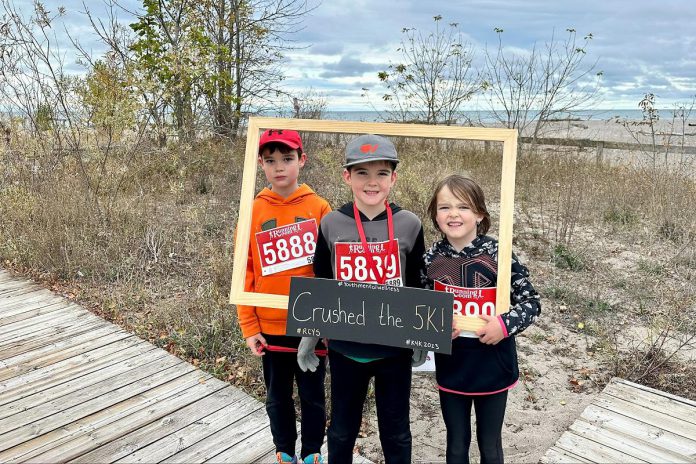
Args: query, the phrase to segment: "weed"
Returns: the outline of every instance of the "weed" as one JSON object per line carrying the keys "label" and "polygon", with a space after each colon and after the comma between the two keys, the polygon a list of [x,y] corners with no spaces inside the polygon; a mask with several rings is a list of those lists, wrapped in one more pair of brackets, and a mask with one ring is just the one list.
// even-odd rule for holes
{"label": "weed", "polygon": [[638,269],[643,272],[649,275],[654,276],[662,276],[665,272],[665,267],[661,264],[644,259],[640,259],[638,262]]}
{"label": "weed", "polygon": [[568,288],[564,286],[558,285],[552,285],[545,288],[540,292],[546,297],[561,301],[568,302],[571,298],[569,297],[574,296],[573,291]]}
{"label": "weed", "polygon": [[585,263],[579,255],[563,244],[557,244],[553,250],[553,258],[555,266],[561,269],[566,269],[577,272],[586,268]]}
{"label": "weed", "polygon": [[610,303],[605,301],[598,297],[592,297],[585,302],[585,309],[594,314],[605,314],[612,311],[613,307]]}
{"label": "weed", "polygon": [[625,209],[621,209],[615,206],[611,206],[610,209],[606,210],[603,217],[605,222],[612,224],[623,225],[633,225],[638,222],[638,218],[637,214],[630,210]]}

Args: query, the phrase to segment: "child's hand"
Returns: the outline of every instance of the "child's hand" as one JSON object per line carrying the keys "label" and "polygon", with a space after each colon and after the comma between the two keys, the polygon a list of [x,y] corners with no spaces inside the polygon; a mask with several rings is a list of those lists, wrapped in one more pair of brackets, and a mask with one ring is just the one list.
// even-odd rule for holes
{"label": "child's hand", "polygon": [[497,316],[479,315],[480,318],[486,321],[486,325],[475,332],[481,342],[490,345],[494,345],[501,341],[504,337],[503,331]]}
{"label": "child's hand", "polygon": [[455,322],[456,321],[452,320],[452,340],[453,340],[459,336],[462,332],[462,330],[457,328],[454,326]]}
{"label": "child's hand", "polygon": [[249,347],[253,354],[257,356],[261,356],[265,354],[264,349],[268,344],[265,339],[260,333],[246,338],[247,347]]}
{"label": "child's hand", "polygon": [[300,368],[304,373],[308,370],[315,373],[317,366],[321,363],[315,352],[315,348],[319,340],[319,337],[302,337],[299,344],[297,354],[297,361]]}

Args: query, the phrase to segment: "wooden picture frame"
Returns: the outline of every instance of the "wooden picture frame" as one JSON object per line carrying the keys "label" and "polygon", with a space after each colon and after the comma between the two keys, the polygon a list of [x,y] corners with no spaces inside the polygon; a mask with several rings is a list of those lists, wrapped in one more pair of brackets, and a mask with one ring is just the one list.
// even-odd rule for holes
{"label": "wooden picture frame", "polygon": [[[261,117],[250,117],[248,122],[246,147],[240,198],[230,295],[229,300],[231,304],[288,309],[288,296],[243,291],[246,270],[257,169],[259,136],[265,129],[285,129],[309,132],[355,134],[377,134],[385,136],[395,136],[503,142],[503,151],[500,196],[498,267],[498,284],[496,292],[496,314],[507,312],[510,301],[510,293],[515,176],[518,132],[514,129],[486,128],[388,123],[293,119]],[[456,325],[464,330],[476,330],[485,323],[479,318],[462,316],[463,320]]]}

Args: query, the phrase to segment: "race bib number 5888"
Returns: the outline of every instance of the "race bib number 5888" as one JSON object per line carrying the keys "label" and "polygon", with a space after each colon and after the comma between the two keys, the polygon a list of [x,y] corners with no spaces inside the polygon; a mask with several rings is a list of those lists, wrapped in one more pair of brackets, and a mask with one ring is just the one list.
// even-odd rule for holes
{"label": "race bib number 5888", "polygon": [[264,276],[307,265],[312,264],[316,248],[317,232],[316,220],[312,219],[256,233],[255,235],[258,248],[263,276]]}

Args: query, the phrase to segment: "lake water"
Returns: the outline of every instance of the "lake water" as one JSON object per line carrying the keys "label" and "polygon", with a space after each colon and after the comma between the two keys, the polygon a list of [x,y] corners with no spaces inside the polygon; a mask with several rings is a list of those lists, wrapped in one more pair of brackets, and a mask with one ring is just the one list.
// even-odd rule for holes
{"label": "lake water", "polygon": [[[554,116],[554,119],[576,118],[583,120],[606,120],[618,118],[622,119],[641,120],[643,116],[640,109],[598,109],[596,110],[583,110],[574,112],[571,114],[561,114]],[[386,119],[388,116],[386,112],[372,111],[325,111],[324,119],[373,122]],[[497,121],[495,115],[489,111],[461,111],[462,120],[480,121],[483,123],[492,123]],[[672,110],[669,109],[659,110],[660,117],[667,118],[672,116]]]}

